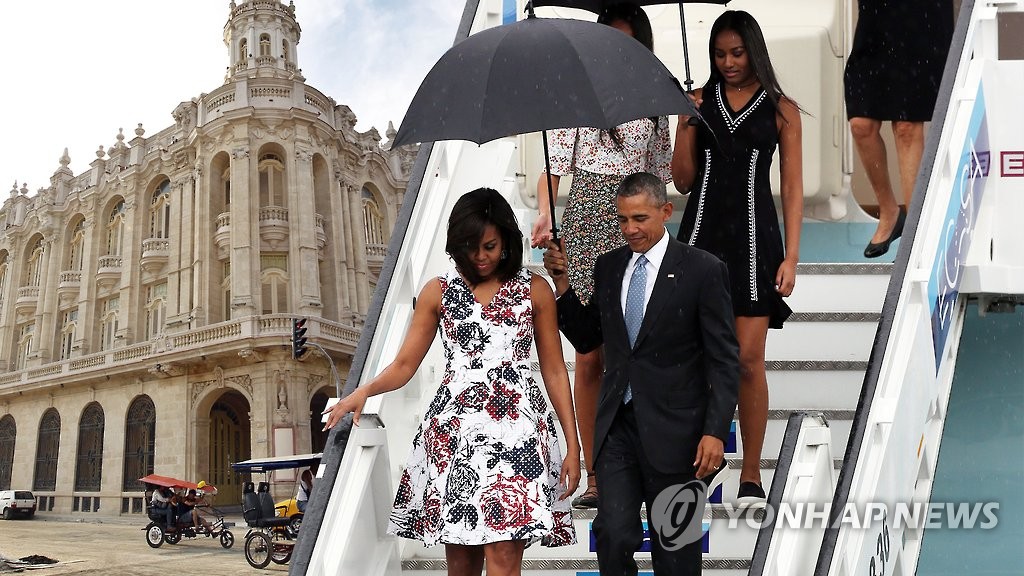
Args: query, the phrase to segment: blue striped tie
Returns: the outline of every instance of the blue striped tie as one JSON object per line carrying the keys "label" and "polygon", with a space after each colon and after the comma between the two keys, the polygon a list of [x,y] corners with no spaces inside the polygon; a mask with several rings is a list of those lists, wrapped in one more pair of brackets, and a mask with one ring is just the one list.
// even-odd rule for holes
{"label": "blue striped tie", "polygon": [[[644,301],[646,290],[646,264],[648,260],[643,254],[636,260],[627,293],[624,318],[631,347],[634,345],[644,316]],[[632,398],[631,388],[628,383],[623,398],[623,404],[629,403]]]}

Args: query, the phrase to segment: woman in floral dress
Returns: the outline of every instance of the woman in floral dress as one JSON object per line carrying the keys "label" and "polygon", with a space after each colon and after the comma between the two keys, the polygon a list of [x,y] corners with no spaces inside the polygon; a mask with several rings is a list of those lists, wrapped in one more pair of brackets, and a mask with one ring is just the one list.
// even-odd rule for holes
{"label": "woman in floral dress", "polygon": [[[329,429],[351,411],[356,424],[367,397],[403,387],[416,371],[439,330],[444,345],[447,363],[444,377],[415,437],[406,469],[402,474],[390,520],[389,533],[446,547],[449,574],[480,575],[486,559],[488,575],[518,575],[525,546],[536,540],[547,546],[570,545],[576,540],[567,497],[573,493],[580,479],[580,451],[568,378],[563,360],[553,292],[547,282],[522,268],[523,240],[510,205],[496,190],[480,188],[460,198],[450,215],[446,250],[455,262],[455,269],[427,283],[420,294],[409,330],[395,360],[382,373],[327,410]],[[535,340],[544,384],[566,439],[567,453],[563,460],[555,423],[544,394],[532,376],[530,353]]]}
{"label": "woman in floral dress", "polygon": [[[616,190],[625,177],[638,172],[651,172],[667,183],[670,179],[671,141],[668,118],[663,116],[629,121],[610,130],[584,127],[550,131],[550,159],[552,187],[557,191],[561,175],[572,175],[572,180],[567,205],[562,217],[564,252],[568,257],[568,275],[571,287],[585,305],[593,292],[593,268],[598,256],[626,244],[617,220],[615,201]],[[572,502],[575,508],[596,508],[598,492],[592,450],[597,405],[604,365],[602,349],[583,354],[576,353],[574,393],[584,457],[588,472],[586,491]],[[607,5],[597,20],[632,36],[653,52],[653,34],[650,22],[644,10],[633,1]],[[547,201],[547,173],[542,173],[537,186],[539,215],[532,229],[531,246],[545,248],[551,237],[550,207]]]}

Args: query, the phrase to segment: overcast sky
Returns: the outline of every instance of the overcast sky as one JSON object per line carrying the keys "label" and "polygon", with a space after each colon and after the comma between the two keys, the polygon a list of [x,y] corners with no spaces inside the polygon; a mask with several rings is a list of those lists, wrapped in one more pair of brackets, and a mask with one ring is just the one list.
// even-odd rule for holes
{"label": "overcast sky", "polygon": [[[223,28],[229,14],[228,0],[177,0],[168,3],[149,0],[107,0],[99,4],[74,0],[31,0],[5,3],[5,81],[0,96],[0,193],[1,201],[13,182],[27,182],[31,195],[48,183],[66,146],[76,176],[88,168],[100,143],[107,149],[116,142],[117,128],[123,128],[127,141],[134,137],[135,126],[142,121],[147,137],[174,123],[170,113],[179,103],[222,86],[229,56],[223,41]],[[398,127],[415,90],[431,66],[451,44],[466,0],[294,0],[302,34],[298,47],[299,64],[308,84],[353,109],[358,119],[357,130],[364,131],[375,125],[383,138],[389,119]]]}

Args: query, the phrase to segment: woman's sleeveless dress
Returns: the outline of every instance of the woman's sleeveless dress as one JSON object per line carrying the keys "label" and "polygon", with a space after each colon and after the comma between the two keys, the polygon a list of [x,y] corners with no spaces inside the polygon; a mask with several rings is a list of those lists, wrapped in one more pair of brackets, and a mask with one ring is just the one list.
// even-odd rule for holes
{"label": "woman's sleeveless dress", "polygon": [[770,184],[769,173],[773,154],[778,144],[776,108],[763,88],[759,88],[743,108],[732,111],[722,84],[713,87],[705,89],[700,112],[710,127],[699,125],[697,139],[698,171],[694,189],[687,201],[678,236],[681,241],[710,252],[726,263],[729,273],[733,308],[736,316],[768,316],[770,328],[780,328],[792,311],[775,289],[776,274],[784,258],[783,242]]}
{"label": "woman's sleeveless dress", "polygon": [[559,485],[562,457],[554,421],[544,394],[533,378],[530,357],[534,335],[530,272],[524,269],[502,285],[490,303],[480,304],[465,281],[455,270],[439,278],[442,290],[440,333],[447,360],[444,377],[417,433],[395,499],[388,531],[398,536],[420,540],[429,546],[438,543],[476,545],[509,540],[541,541],[544,546],[570,545],[576,541],[568,500],[558,501],[563,491]]}

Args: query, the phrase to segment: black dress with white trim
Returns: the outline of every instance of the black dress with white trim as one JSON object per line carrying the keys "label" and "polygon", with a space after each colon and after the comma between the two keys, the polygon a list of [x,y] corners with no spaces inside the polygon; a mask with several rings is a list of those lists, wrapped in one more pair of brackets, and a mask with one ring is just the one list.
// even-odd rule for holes
{"label": "black dress with white trim", "polygon": [[681,241],[710,252],[725,262],[729,271],[733,307],[736,316],[768,316],[770,328],[780,328],[792,311],[775,289],[776,273],[785,256],[780,224],[771,189],[769,174],[773,156],[778,144],[776,108],[763,88],[759,88],[742,108],[732,111],[721,83],[710,89],[706,89],[700,111],[708,124],[697,127],[698,173],[684,212],[678,236]]}

